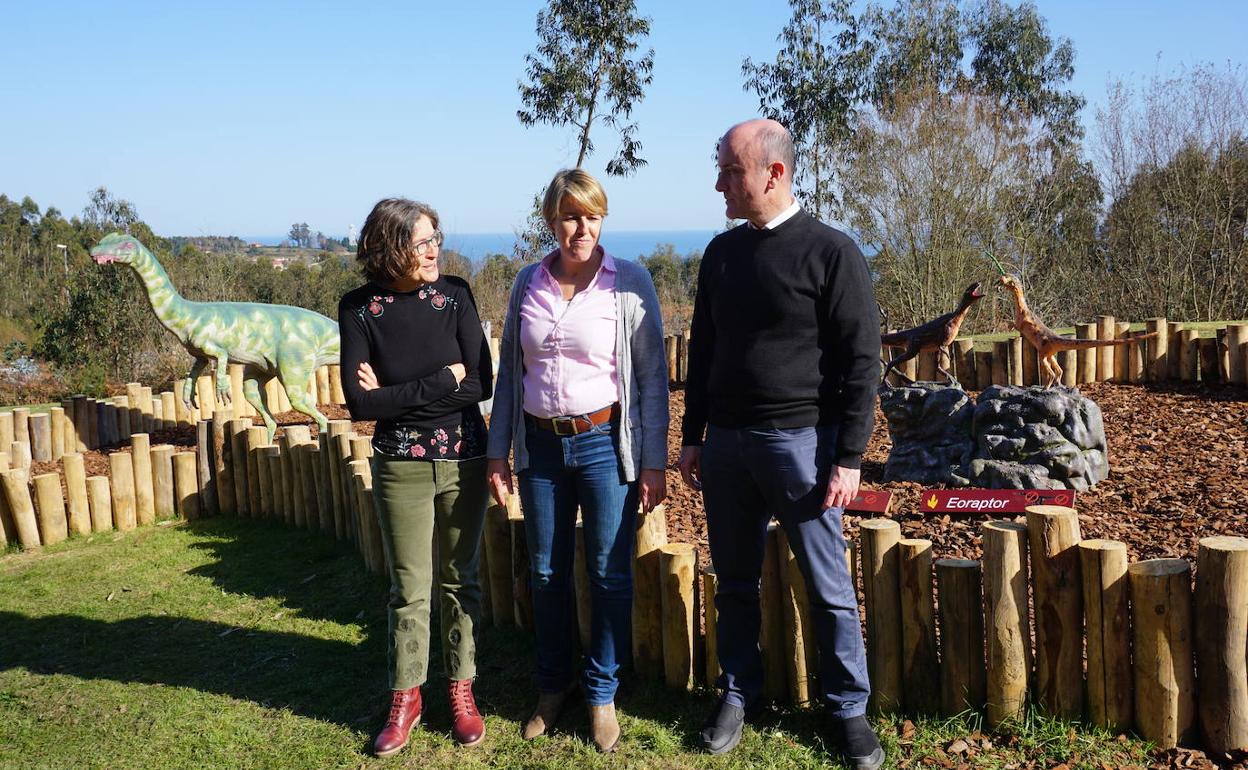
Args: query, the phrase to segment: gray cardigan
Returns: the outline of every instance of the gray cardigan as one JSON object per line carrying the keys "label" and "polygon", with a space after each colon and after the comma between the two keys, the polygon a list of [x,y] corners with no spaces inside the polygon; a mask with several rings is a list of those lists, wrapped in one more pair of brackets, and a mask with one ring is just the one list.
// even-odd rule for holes
{"label": "gray cardigan", "polygon": [[[636,481],[641,469],[665,469],[667,465],[668,379],[661,313],[656,293],[648,271],[638,263],[614,258],[616,273],[617,329],[616,352],[622,420],[618,434],[617,451],[626,481]],[[487,456],[493,459],[506,459],[510,448],[514,451],[515,472],[528,468],[523,411],[523,357],[518,334],[520,306],[532,276],[541,263],[528,265],[520,271],[512,288],[499,353],[500,358],[489,429]]]}

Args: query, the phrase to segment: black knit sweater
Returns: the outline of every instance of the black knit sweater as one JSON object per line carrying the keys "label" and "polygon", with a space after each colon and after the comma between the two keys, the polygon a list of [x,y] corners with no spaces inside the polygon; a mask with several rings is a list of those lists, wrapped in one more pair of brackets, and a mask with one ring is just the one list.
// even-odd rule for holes
{"label": "black knit sweater", "polygon": [[700,269],[692,323],[682,444],[700,446],[707,423],[726,428],[791,428],[837,424],[836,464],[857,469],[871,433],[880,354],[879,316],[867,263],[848,235],[827,226],[800,211],[773,230],[759,230],[743,224],[714,238],[706,249]]}
{"label": "black knit sweater", "polygon": [[[492,363],[471,292],[463,278],[443,276],[410,292],[396,292],[371,283],[347,293],[339,303],[338,316],[341,339],[342,379],[347,405],[353,420],[377,420],[373,441],[374,449],[383,455],[425,460],[459,460],[484,456],[485,426],[477,403],[492,394]],[[361,362],[369,362],[382,387],[368,392],[360,388],[356,371]],[[461,362],[466,368],[466,377],[457,384],[447,365]]]}

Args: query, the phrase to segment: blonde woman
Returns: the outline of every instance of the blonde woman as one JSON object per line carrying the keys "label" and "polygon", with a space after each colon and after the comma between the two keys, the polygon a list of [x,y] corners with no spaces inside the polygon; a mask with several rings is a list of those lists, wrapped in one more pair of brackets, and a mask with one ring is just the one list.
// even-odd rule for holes
{"label": "blonde woman", "polygon": [[579,679],[590,709],[592,739],[600,751],[613,752],[621,735],[614,707],[618,668],[629,659],[631,648],[631,563],[634,521],[639,506],[647,512],[666,497],[664,470],[667,464],[668,390],[661,315],[651,277],[642,265],[613,258],[598,242],[608,203],[604,189],[590,174],[576,168],[556,173],[545,193],[542,212],[559,248],[519,273],[511,294],[501,342],[499,373],[487,448],[489,484],[500,505],[514,489],[506,457],[513,452],[530,554],[537,647],[537,707],[522,729],[525,740],[542,735],[556,721],[575,685],[572,640],[572,571],[577,510],[581,513],[591,591],[591,639]]}

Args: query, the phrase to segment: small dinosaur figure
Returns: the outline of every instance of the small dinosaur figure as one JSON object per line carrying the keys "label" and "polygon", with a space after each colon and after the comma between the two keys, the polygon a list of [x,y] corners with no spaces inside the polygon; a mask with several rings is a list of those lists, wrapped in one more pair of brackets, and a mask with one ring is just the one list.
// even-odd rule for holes
{"label": "small dinosaur figure", "polygon": [[1129,344],[1158,335],[1152,333],[1121,340],[1077,339],[1062,336],[1050,329],[1035,316],[1028,307],[1019,280],[1007,273],[997,265],[1001,273],[999,283],[1012,293],[1016,310],[1014,326],[1020,333],[1037,351],[1040,364],[1048,378],[1042,387],[1048,389],[1061,380],[1063,368],[1057,363],[1056,356],[1059,352]]}
{"label": "small dinosaur figure", "polygon": [[[981,283],[977,282],[967,287],[957,309],[913,328],[881,335],[882,344],[892,347],[904,347],[904,351],[886,364],[881,383],[885,382],[890,371],[894,370],[900,364],[917,356],[921,351],[935,349],[948,355],[949,347],[957,336],[960,326],[971,308],[983,295],[980,291]],[[937,362],[937,369],[948,378],[951,384],[956,381],[953,375],[942,367],[938,355]],[[898,374],[909,381],[909,377],[897,370]]]}
{"label": "small dinosaur figure", "polygon": [[215,385],[224,402],[230,403],[230,389],[227,362],[244,364],[244,395],[263,419],[271,441],[277,426],[268,408],[263,385],[276,376],[286,389],[293,408],[313,418],[323,432],[328,422],[308,393],[317,367],[340,361],[340,340],[337,322],[310,310],[286,305],[232,302],[200,302],[184,299],[176,290],[158,259],[131,235],[111,233],[90,251],[96,264],[122,263],[132,267],[144,284],[151,307],[161,324],[176,336],[195,358],[182,394],[183,403],[195,407],[195,381],[211,360],[215,360]]}

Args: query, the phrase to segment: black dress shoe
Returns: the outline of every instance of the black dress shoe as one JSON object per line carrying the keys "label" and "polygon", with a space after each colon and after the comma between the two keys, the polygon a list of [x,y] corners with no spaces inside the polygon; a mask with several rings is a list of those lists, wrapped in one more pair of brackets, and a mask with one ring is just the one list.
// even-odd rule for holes
{"label": "black dress shoe", "polygon": [[842,720],[837,720],[835,727],[836,737],[843,755],[854,770],[877,770],[884,765],[885,754],[874,731],[864,716],[857,716]]}
{"label": "black dress shoe", "polygon": [[724,754],[734,749],[741,739],[745,717],[745,711],[742,707],[730,704],[724,700],[720,700],[702,728],[700,737],[705,748],[712,754]]}

